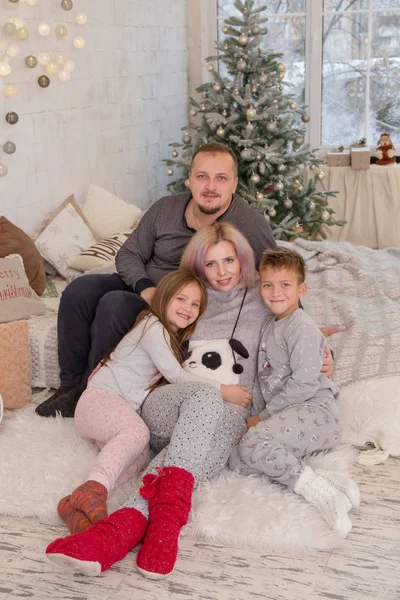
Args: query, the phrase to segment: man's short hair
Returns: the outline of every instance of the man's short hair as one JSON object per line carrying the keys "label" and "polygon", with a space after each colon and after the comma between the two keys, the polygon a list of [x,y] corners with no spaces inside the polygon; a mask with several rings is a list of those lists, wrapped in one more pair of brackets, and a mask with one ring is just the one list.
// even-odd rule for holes
{"label": "man's short hair", "polygon": [[259,268],[260,274],[264,269],[269,268],[276,270],[283,268],[293,271],[297,274],[298,278],[299,284],[303,283],[305,279],[306,268],[304,259],[298,252],[284,247],[277,247],[279,248],[265,250],[261,257]]}
{"label": "man's short hair", "polygon": [[223,144],[216,142],[212,142],[203,145],[197,148],[192,157],[191,161],[190,170],[191,170],[193,162],[196,156],[201,153],[220,154],[225,154],[229,155],[232,159],[234,164],[234,172],[236,177],[238,173],[238,163],[237,158],[234,152],[227,146]]}

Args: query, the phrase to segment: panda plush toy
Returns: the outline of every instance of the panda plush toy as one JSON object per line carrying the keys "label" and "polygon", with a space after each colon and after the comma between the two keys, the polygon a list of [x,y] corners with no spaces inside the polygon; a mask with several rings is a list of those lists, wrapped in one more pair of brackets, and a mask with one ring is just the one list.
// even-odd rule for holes
{"label": "panda plush toy", "polygon": [[239,376],[243,371],[243,367],[236,362],[235,353],[246,359],[249,357],[248,350],[237,340],[231,338],[230,340],[224,339],[205,341],[193,341],[189,343],[189,348],[188,357],[183,364],[184,369],[198,376],[213,380],[226,385],[233,385],[239,383]]}

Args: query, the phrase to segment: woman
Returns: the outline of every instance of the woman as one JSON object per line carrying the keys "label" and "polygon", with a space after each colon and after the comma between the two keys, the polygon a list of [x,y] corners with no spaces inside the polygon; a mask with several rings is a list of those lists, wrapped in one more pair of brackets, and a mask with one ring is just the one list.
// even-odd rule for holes
{"label": "woman", "polygon": [[163,448],[149,466],[143,479],[144,486],[121,509],[99,521],[87,531],[53,542],[47,549],[47,555],[52,562],[68,566],[86,575],[97,575],[122,558],[144,539],[137,558],[137,569],[148,578],[163,578],[173,570],[178,552],[178,539],[182,526],[187,523],[194,485],[216,475],[227,463],[231,450],[246,431],[245,421],[249,414],[250,392],[256,370],[259,338],[262,322],[268,313],[256,285],[254,255],[247,241],[237,229],[227,223],[221,222],[198,232],[188,245],[182,258],[181,267],[195,271],[198,276],[207,280],[209,299],[206,313],[199,323],[193,339],[199,340],[226,339],[239,341],[247,350],[249,358],[238,357],[233,349],[237,372],[241,372],[240,382],[229,402],[225,402],[214,387],[204,384],[171,384],[155,390],[149,394],[143,406],[142,417],[150,431],[152,444],[156,450]]}

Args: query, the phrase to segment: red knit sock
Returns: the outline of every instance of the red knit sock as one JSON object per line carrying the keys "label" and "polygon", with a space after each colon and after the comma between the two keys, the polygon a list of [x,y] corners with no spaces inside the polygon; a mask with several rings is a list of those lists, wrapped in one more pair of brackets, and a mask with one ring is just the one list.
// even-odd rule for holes
{"label": "red knit sock", "polygon": [[84,531],[91,527],[92,523],[88,518],[82,511],[75,509],[71,506],[70,499],[70,494],[59,501],[57,508],[58,513],[65,522],[70,533],[73,534]]}
{"label": "red knit sock", "polygon": [[104,485],[96,481],[90,480],[75,489],[70,498],[70,503],[73,508],[81,511],[85,514],[92,524],[107,516],[108,512],[106,503],[108,494],[107,490]]}
{"label": "red knit sock", "polygon": [[116,562],[123,559],[129,551],[136,547],[143,539],[148,523],[144,515],[134,508],[123,508],[94,524],[86,531],[67,537],[57,539],[48,546],[46,550],[47,558],[53,563],[83,574],[93,576],[98,575]]}
{"label": "red knit sock", "polygon": [[137,556],[137,570],[146,577],[153,579],[163,578],[172,572],[177,558],[178,550],[178,541],[181,529],[187,522],[191,506],[191,501],[194,484],[194,476],[186,470],[176,467],[165,467],[159,470],[159,476],[148,474],[143,479],[144,485],[140,490],[141,496],[149,500],[149,526],[143,543]]}

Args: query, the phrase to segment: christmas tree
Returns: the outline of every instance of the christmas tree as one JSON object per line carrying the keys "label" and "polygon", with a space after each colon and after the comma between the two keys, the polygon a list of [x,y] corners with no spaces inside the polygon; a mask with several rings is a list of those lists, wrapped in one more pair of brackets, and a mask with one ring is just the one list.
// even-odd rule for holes
{"label": "christmas tree", "polygon": [[[320,167],[324,161],[313,154],[305,143],[305,124],[311,120],[304,108],[298,105],[293,95],[283,91],[291,85],[285,81],[285,67],[282,54],[261,50],[262,42],[268,31],[266,27],[267,18],[261,16],[267,6],[255,7],[255,0],[237,0],[234,4],[242,16],[227,18],[222,27],[223,41],[217,44],[218,55],[207,57],[208,69],[214,80],[195,89],[202,96],[200,101],[190,98],[190,117],[200,116],[200,123],[192,122],[185,128],[182,143],[172,142],[172,159],[164,160],[168,167],[167,174],[173,176],[173,166],[183,169],[183,177],[169,184],[168,189],[174,193],[184,192],[191,156],[199,146],[212,141],[218,141],[230,147],[238,158],[239,167],[237,192],[251,204],[262,210],[270,220],[276,239],[291,239],[297,236],[314,239],[326,238],[322,225],[344,225],[334,219],[334,211],[328,205],[328,200],[335,192],[317,189],[317,183],[325,177]],[[223,76],[216,66],[220,61],[226,65],[227,76]],[[305,177],[305,167],[309,167],[310,176]]]}

